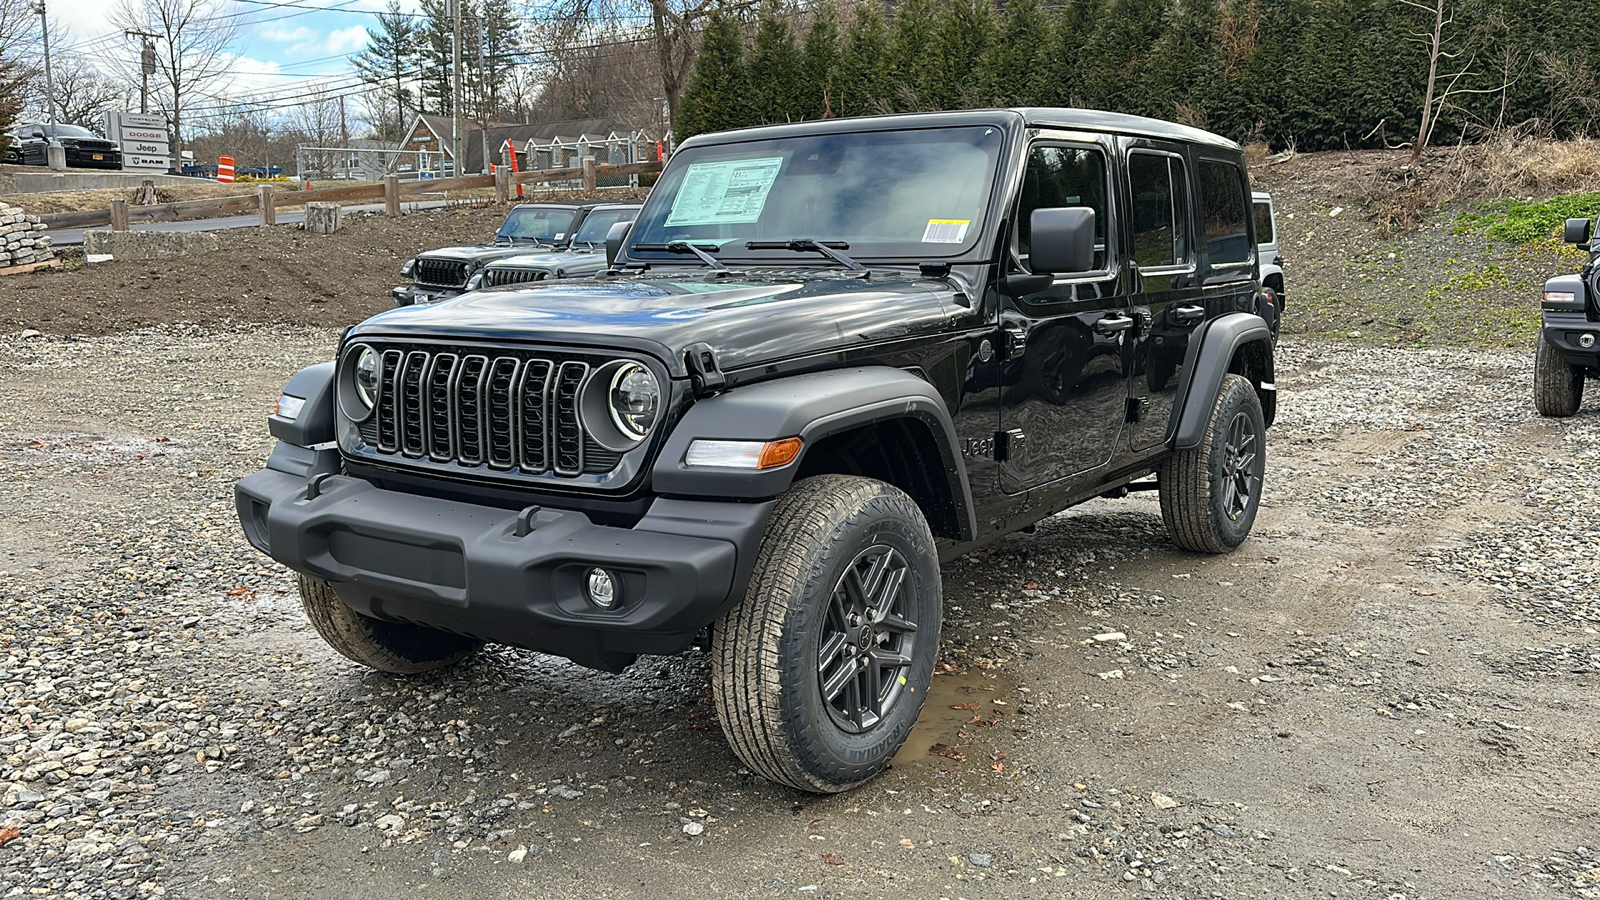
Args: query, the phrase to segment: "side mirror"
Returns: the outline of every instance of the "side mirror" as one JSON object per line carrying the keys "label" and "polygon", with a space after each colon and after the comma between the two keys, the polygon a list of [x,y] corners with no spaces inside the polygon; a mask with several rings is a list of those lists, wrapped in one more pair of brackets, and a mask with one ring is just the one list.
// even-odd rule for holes
{"label": "side mirror", "polygon": [[1094,263],[1095,212],[1087,207],[1038,208],[1032,212],[1029,267],[1035,274],[1073,274],[1092,271]]}
{"label": "side mirror", "polygon": [[30,131],[29,136],[31,138],[45,139],[46,135],[42,129],[35,128]]}
{"label": "side mirror", "polygon": [[1588,243],[1591,236],[1592,219],[1587,218],[1568,218],[1565,222],[1563,239],[1566,244],[1583,244]]}
{"label": "side mirror", "polygon": [[620,254],[623,245],[632,226],[632,222],[617,222],[610,227],[605,239],[605,253],[606,265],[608,269],[615,265],[616,260]]}

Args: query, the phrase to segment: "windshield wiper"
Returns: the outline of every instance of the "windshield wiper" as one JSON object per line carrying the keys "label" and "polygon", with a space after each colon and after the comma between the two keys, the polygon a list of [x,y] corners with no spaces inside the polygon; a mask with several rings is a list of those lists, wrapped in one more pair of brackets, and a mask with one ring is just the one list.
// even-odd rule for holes
{"label": "windshield wiper", "polygon": [[687,254],[691,253],[697,257],[706,265],[719,270],[726,270],[727,266],[709,254],[707,250],[720,250],[720,246],[715,244],[697,245],[684,241],[679,240],[661,244],[634,244],[630,249],[649,252],[665,252],[681,254]]}
{"label": "windshield wiper", "polygon": [[841,241],[818,241],[806,238],[798,238],[785,241],[747,241],[744,246],[748,250],[787,250],[795,252],[813,251],[818,252],[832,260],[853,270],[864,271],[865,267],[839,251],[849,249],[849,243]]}

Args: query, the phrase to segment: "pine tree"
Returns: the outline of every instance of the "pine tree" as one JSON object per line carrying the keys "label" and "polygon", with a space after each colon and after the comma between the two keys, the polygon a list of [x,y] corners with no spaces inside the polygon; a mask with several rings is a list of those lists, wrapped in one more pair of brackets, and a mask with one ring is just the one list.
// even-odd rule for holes
{"label": "pine tree", "polygon": [[687,83],[680,106],[676,127],[684,138],[701,133],[742,127],[753,123],[754,115],[749,99],[749,81],[743,53],[743,32],[739,20],[719,6],[708,15],[702,45]]}
{"label": "pine tree", "polygon": [[[394,119],[380,127],[381,136],[387,139],[395,138],[408,124],[409,112],[415,108],[409,84],[418,49],[418,27],[411,16],[401,11],[397,0],[390,0],[386,10],[376,15],[378,28],[367,28],[368,45],[351,60],[363,81],[375,87],[384,99],[380,108],[394,110]],[[386,110],[382,117],[388,119]]]}
{"label": "pine tree", "polygon": [[418,55],[419,79],[422,111],[440,115],[452,114],[452,45],[453,23],[447,12],[445,0],[420,0],[420,8],[424,18],[418,33]]}
{"label": "pine tree", "polygon": [[890,75],[893,89],[893,106],[896,111],[918,111],[938,108],[939,76],[936,65],[938,29],[941,17],[947,14],[946,6],[936,0],[907,0],[897,8],[891,35]]}
{"label": "pine tree", "polygon": [[1038,0],[1011,0],[996,32],[996,39],[988,44],[980,60],[977,80],[985,103],[998,106],[1031,105],[1041,103],[1046,92],[1046,77],[1053,64],[1049,56],[1053,37],[1048,18]]}
{"label": "pine tree", "polygon": [[988,105],[978,77],[981,67],[981,62],[995,31],[991,0],[953,0],[939,20],[934,65],[936,76],[930,88],[930,107],[938,109],[959,109]]}
{"label": "pine tree", "polygon": [[804,118],[804,61],[786,12],[777,0],[766,0],[760,11],[755,38],[746,62],[750,83],[753,121],[757,123],[780,123]]}
{"label": "pine tree", "polygon": [[838,88],[839,34],[835,9],[829,4],[818,9],[804,41],[803,58],[804,90],[801,95],[800,117],[810,119],[830,118],[838,115]]}
{"label": "pine tree", "polygon": [[843,116],[877,115],[892,109],[893,84],[889,64],[889,35],[883,15],[876,5],[864,4],[855,8],[854,17],[847,31],[838,67],[839,81],[838,111]]}

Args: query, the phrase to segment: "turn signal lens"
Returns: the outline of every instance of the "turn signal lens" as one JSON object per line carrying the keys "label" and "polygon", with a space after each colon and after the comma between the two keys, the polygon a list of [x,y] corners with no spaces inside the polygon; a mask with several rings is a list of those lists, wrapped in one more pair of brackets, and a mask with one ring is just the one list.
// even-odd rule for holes
{"label": "turn signal lens", "polygon": [[692,467],[736,468],[758,470],[777,468],[792,463],[798,456],[804,444],[798,436],[774,441],[696,440],[692,442],[685,456],[685,464]]}
{"label": "turn signal lens", "polygon": [[1571,292],[1561,292],[1547,291],[1543,293],[1543,301],[1548,304],[1559,304],[1564,305],[1576,303],[1576,295]]}
{"label": "turn signal lens", "polygon": [[799,455],[802,445],[801,439],[797,437],[792,437],[776,441],[766,442],[759,457],[758,469],[765,469],[781,467],[794,461]]}
{"label": "turn signal lens", "polygon": [[276,406],[276,414],[281,417],[292,420],[296,419],[305,405],[306,399],[286,394],[281,394]]}

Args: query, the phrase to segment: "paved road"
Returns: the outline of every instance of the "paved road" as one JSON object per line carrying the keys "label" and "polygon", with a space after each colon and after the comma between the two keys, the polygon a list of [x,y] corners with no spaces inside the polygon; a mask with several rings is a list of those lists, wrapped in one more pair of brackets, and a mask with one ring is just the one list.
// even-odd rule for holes
{"label": "paved road", "polygon": [[[147,231],[186,232],[212,231],[255,226],[259,225],[258,214],[252,213],[247,215],[169,222],[138,223],[131,226],[131,230]],[[49,230],[48,234],[56,246],[82,245],[85,228],[62,228]],[[298,224],[304,221],[304,209],[300,208],[279,210],[276,217],[278,225]],[[402,209],[407,212],[444,206],[446,201],[438,200],[402,202]],[[381,203],[344,206],[344,212],[380,212],[386,207]]]}

